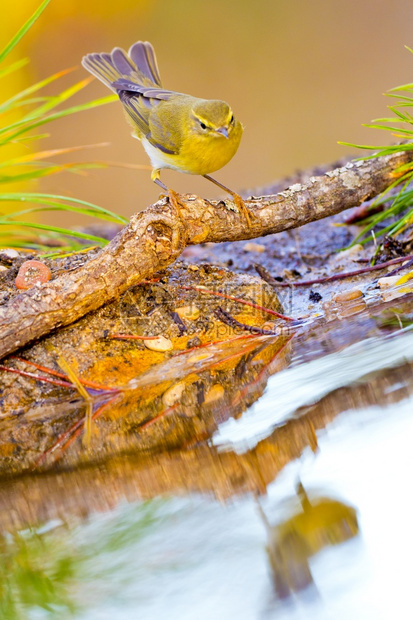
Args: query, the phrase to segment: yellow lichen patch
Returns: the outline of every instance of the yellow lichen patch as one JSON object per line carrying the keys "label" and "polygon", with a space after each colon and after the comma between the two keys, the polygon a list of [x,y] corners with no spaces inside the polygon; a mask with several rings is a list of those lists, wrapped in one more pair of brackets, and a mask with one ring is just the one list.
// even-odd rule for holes
{"label": "yellow lichen patch", "polygon": [[247,340],[240,340],[238,345],[237,350],[232,346],[228,352],[227,356],[223,356],[209,367],[211,371],[219,370],[221,372],[229,373],[238,363],[242,356],[248,354],[256,348],[257,344],[256,338],[253,337]]}
{"label": "yellow lichen patch", "polygon": [[254,308],[250,308],[246,307],[246,308],[242,313],[234,314],[234,318],[241,323],[248,325],[255,326],[261,326],[262,323],[269,318],[269,315],[263,311],[262,312]]}
{"label": "yellow lichen patch", "polygon": [[[233,326],[220,320],[216,319],[210,327],[208,334],[210,341],[231,339],[235,336],[248,333],[247,331],[242,329],[242,327]],[[259,312],[251,307],[251,310],[248,309],[243,313],[231,315],[235,320],[244,325],[253,326],[260,326],[267,316]]]}
{"label": "yellow lichen patch", "polygon": [[188,345],[188,341],[192,339],[194,335],[184,335],[178,338],[172,339],[174,352],[177,351],[183,351],[190,347]]}
{"label": "yellow lichen patch", "polygon": [[225,393],[225,391],[222,385],[218,383],[216,383],[209,389],[205,396],[204,404],[209,404],[217,401],[223,397]]}
{"label": "yellow lichen patch", "polygon": [[110,387],[122,387],[130,381],[160,362],[164,359],[164,354],[159,352],[138,349],[134,350],[129,350],[109,357],[103,356],[81,377]]}
{"label": "yellow lichen patch", "polygon": [[[132,414],[133,416],[137,413],[141,412],[144,417],[145,412],[151,412],[155,402],[162,398],[162,395],[168,387],[168,382],[156,382],[154,378],[154,383],[149,384],[143,388],[139,388],[125,392],[121,401],[121,405],[114,408],[110,413],[111,419],[122,418],[128,415]],[[161,405],[159,401],[159,405],[162,407],[166,407],[166,405]]]}
{"label": "yellow lichen patch", "polygon": [[0,452],[2,457],[12,456],[15,453],[16,449],[16,444],[14,443],[2,443],[1,446],[1,450]]}

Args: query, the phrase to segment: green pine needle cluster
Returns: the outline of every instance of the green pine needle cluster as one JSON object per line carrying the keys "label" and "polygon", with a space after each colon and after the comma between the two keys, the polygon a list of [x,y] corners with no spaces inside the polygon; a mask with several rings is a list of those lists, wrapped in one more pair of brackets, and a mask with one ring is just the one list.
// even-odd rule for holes
{"label": "green pine needle cluster", "polygon": [[[410,227],[413,222],[413,163],[408,163],[398,169],[399,176],[370,206],[370,210],[375,212],[362,221],[363,228],[354,240],[352,244],[359,243],[364,244],[373,239],[385,236],[396,236]],[[394,104],[387,107],[394,116],[377,119],[363,126],[375,129],[390,131],[395,138],[403,140],[403,143],[380,147],[367,145],[358,145],[340,142],[340,144],[374,151],[374,153],[362,159],[374,158],[404,152],[413,149],[413,97],[407,94],[400,93],[413,93],[413,82],[392,89],[385,95],[395,100]],[[407,48],[413,54],[413,49]],[[377,213],[377,207],[381,207]]]}

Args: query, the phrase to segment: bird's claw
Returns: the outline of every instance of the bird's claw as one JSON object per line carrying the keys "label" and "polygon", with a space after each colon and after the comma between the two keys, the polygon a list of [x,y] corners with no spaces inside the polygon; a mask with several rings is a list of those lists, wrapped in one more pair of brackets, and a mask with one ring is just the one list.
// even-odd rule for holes
{"label": "bird's claw", "polygon": [[240,195],[234,193],[232,196],[234,204],[239,213],[242,213],[246,221],[249,228],[251,228],[252,224],[252,219],[254,216],[248,208]]}
{"label": "bird's claw", "polygon": [[180,201],[180,194],[172,189],[168,189],[168,198],[171,205],[175,208],[180,219],[184,219],[183,218],[181,211],[181,207],[183,206]]}

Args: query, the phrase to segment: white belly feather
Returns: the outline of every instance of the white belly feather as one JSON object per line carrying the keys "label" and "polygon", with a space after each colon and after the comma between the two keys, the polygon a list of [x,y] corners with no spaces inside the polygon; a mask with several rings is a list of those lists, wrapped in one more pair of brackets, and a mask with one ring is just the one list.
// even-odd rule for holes
{"label": "white belly feather", "polygon": [[156,169],[168,168],[176,170],[181,172],[185,172],[185,171],[173,164],[173,156],[164,153],[158,149],[148,142],[147,138],[142,138],[141,142],[151,162],[153,168]]}

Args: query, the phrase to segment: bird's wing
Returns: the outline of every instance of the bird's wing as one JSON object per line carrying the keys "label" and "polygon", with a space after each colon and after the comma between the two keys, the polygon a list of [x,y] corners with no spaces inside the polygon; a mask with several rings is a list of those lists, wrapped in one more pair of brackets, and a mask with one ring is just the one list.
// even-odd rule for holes
{"label": "bird's wing", "polygon": [[140,139],[146,138],[151,145],[167,154],[174,154],[178,153],[180,144],[180,135],[176,131],[174,136],[170,133],[170,128],[168,123],[163,122],[163,115],[152,114],[154,108],[160,106],[170,99],[171,95],[178,94],[171,91],[142,89],[147,91],[140,94],[136,92],[126,91],[118,91],[118,95],[130,120],[133,127],[138,130],[137,134]]}
{"label": "bird's wing", "polygon": [[84,67],[118,94],[126,112],[128,119],[139,139],[146,138],[153,146],[166,153],[173,154],[178,151],[180,131],[173,130],[171,136],[170,123],[171,116],[152,114],[154,108],[166,103],[177,93],[162,88],[161,81],[154,51],[151,43],[139,41],[130,47],[128,55],[122,48],[114,48],[110,54],[104,53],[89,54],[83,58],[82,63]]}
{"label": "bird's wing", "polygon": [[173,96],[180,93],[161,88],[146,86],[135,82],[123,77],[112,83],[112,87],[118,91],[126,91],[133,94],[133,93],[138,94],[148,99],[169,100]]}

